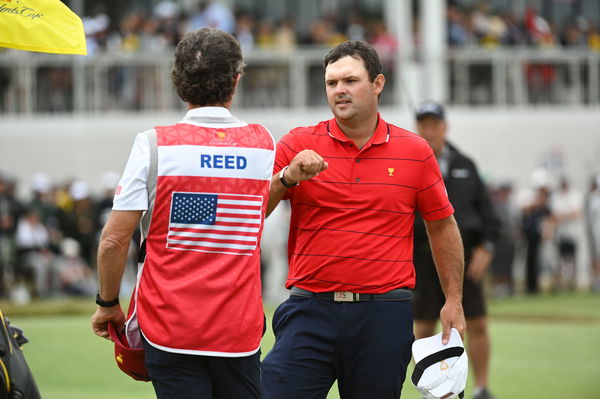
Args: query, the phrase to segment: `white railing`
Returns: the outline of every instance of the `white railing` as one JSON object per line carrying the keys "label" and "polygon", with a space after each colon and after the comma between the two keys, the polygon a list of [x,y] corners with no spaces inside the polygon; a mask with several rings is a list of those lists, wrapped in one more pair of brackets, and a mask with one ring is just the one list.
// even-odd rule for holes
{"label": "white railing", "polygon": [[534,50],[526,48],[510,49],[489,51],[479,49],[454,51],[449,53],[451,103],[465,105],[527,106],[532,105],[598,105],[600,101],[600,53],[584,50],[568,49]]}
{"label": "white railing", "polygon": [[[133,53],[115,53],[84,57],[27,53],[15,51],[0,52],[0,109],[4,114],[71,113],[118,111],[160,111],[181,109],[183,105],[174,92],[170,80],[171,54]],[[509,107],[524,107],[541,105],[560,106],[596,106],[600,104],[600,53],[583,50],[536,50],[529,48],[487,50],[477,49],[451,49],[446,58],[448,74],[448,103],[458,105]],[[325,105],[322,60],[328,49],[312,48],[285,53],[268,51],[257,51],[246,54],[247,69],[236,99],[237,106],[245,108],[306,108]],[[417,82],[406,82],[402,72],[405,66],[419,71],[420,61],[418,56],[411,60],[401,59],[398,68],[390,67],[387,72],[389,85],[381,98],[384,105],[402,104],[409,94],[403,95],[403,87],[417,86],[428,77],[421,75]]]}

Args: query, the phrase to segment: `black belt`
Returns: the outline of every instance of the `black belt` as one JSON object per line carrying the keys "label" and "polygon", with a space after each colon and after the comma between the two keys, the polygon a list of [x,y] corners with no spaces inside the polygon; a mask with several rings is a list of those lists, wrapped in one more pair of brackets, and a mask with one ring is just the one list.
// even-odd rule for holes
{"label": "black belt", "polygon": [[312,297],[339,302],[352,302],[375,301],[404,301],[412,299],[412,292],[410,289],[400,288],[383,293],[377,294],[373,294],[355,293],[347,291],[329,292],[322,292],[316,293],[293,286],[291,290],[291,296]]}

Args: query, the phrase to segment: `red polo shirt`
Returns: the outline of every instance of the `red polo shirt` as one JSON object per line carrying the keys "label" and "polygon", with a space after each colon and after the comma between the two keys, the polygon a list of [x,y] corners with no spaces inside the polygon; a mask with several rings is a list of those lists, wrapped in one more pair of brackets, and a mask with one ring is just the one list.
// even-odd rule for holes
{"label": "red polo shirt", "polygon": [[305,149],[314,150],[328,162],[329,168],[314,178],[288,190],[286,198],[290,200],[292,210],[288,248],[289,272],[286,287],[295,286],[315,292],[336,291],[351,291],[359,293],[380,293],[401,287],[415,287],[415,274],[413,264],[413,230],[414,216],[417,211],[427,220],[442,219],[453,214],[437,162],[430,147],[424,139],[410,132],[387,123],[380,116],[375,133],[361,150],[339,128],[335,119],[324,121],[315,126],[295,128],[278,142],[274,171],[277,172],[290,163],[296,154]]}

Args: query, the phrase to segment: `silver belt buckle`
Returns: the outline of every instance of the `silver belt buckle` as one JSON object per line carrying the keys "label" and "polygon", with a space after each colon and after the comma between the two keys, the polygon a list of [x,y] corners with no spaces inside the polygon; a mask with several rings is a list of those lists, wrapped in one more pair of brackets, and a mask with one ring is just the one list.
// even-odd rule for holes
{"label": "silver belt buckle", "polygon": [[336,291],[338,292],[334,292],[334,301],[339,302],[350,302],[359,301],[359,294],[347,291]]}

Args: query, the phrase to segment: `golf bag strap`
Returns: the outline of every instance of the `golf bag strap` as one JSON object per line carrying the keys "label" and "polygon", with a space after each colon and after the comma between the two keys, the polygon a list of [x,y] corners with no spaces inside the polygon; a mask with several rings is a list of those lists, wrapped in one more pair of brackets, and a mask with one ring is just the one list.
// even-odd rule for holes
{"label": "golf bag strap", "polygon": [[144,239],[140,246],[138,253],[137,262],[138,263],[142,263],[145,261],[146,253],[146,240]]}
{"label": "golf bag strap", "polygon": [[148,195],[148,208],[142,218],[140,225],[142,237],[142,241],[138,257],[138,263],[144,262],[146,251],[146,238],[149,232],[151,219],[155,202],[158,167],[158,158],[157,135],[155,129],[151,129],[144,132],[148,140],[149,148],[149,163],[148,172],[146,178],[146,184]]}
{"label": "golf bag strap", "polygon": [[146,132],[149,144],[149,158],[150,156],[148,173],[146,182],[148,191],[148,200],[149,206],[148,213],[152,213],[151,210],[153,209],[155,200],[158,168],[158,155],[157,138],[157,134],[155,129],[151,129]]}

